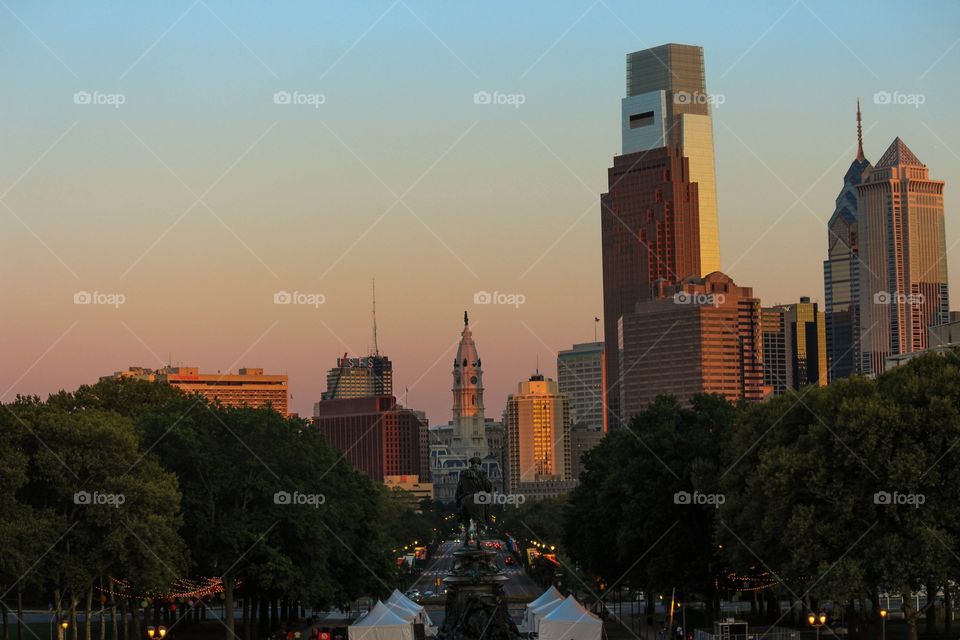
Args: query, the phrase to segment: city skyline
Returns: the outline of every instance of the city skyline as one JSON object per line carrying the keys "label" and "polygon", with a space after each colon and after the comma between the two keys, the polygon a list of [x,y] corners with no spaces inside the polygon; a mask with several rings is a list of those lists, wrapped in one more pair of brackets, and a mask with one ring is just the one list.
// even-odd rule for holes
{"label": "city skyline", "polygon": [[[856,155],[855,100],[861,97],[866,157],[878,160],[892,139],[900,136],[946,186],[947,250],[960,238],[952,213],[960,203],[951,185],[960,170],[960,140],[950,124],[960,52],[955,45],[956,6],[941,3],[945,19],[925,25],[925,41],[914,42],[910,66],[879,46],[892,28],[908,28],[918,17],[890,3],[887,15],[854,16],[850,9],[821,3],[786,3],[731,12],[743,34],[719,36],[708,18],[704,27],[657,13],[650,18],[626,4],[567,3],[548,15],[520,9],[497,54],[488,56],[478,32],[459,25],[464,9],[410,2],[337,9],[340,33],[314,38],[288,21],[292,55],[258,36],[251,22],[276,15],[263,8],[247,16],[213,3],[121,11],[130,32],[115,35],[105,10],[10,3],[2,32],[7,52],[0,79],[19,90],[4,95],[1,229],[5,271],[29,276],[3,279],[1,399],[70,389],[131,365],[158,368],[172,360],[215,372],[249,365],[290,376],[291,410],[307,417],[325,387],[326,368],[338,357],[369,355],[369,278],[378,279],[380,347],[394,362],[394,392],[399,402],[426,411],[431,424],[445,423],[450,414],[449,366],[456,348],[458,319],[467,308],[484,361],[487,415],[498,417],[508,395],[539,361],[550,377],[557,352],[592,339],[593,317],[601,314],[598,203],[611,157],[618,152],[625,54],[671,41],[704,46],[709,91],[725,100],[713,109],[722,270],[770,306],[808,297],[822,307],[826,227],[845,168]],[[71,14],[98,48],[88,52],[65,26]],[[383,73],[377,53],[399,41],[408,45]],[[282,104],[283,93],[324,96],[324,104]],[[84,94],[124,96],[123,105],[83,104]],[[391,95],[390,118],[375,103],[381,91]],[[923,105],[895,104],[899,96],[923,96]],[[497,96],[523,96],[523,104],[496,104]],[[74,305],[80,291],[102,297]],[[714,16],[708,5],[692,4],[690,10]],[[290,292],[290,304],[275,304],[279,292]],[[769,267],[786,254],[789,270]],[[955,278],[960,264],[947,260]]]}

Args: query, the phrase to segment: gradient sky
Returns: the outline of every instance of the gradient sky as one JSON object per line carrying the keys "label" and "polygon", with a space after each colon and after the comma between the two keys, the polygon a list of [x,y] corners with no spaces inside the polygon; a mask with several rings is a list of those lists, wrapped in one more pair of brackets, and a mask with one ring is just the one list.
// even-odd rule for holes
{"label": "gradient sky", "polygon": [[[76,387],[129,365],[160,366],[168,359],[214,372],[252,365],[290,374],[293,410],[308,415],[338,354],[367,352],[370,339],[370,280],[376,277],[380,348],[394,360],[395,390],[437,424],[450,419],[450,369],[464,309],[470,310],[485,371],[487,415],[499,417],[507,394],[537,366],[554,376],[556,351],[593,338],[593,316],[601,314],[599,200],[618,143],[625,53],[669,42],[699,44],[705,48],[708,91],[724,97],[714,113],[722,265],[740,285],[752,286],[765,304],[790,302],[805,294],[821,302],[827,219],[855,148],[855,100],[862,99],[866,154],[874,162],[898,134],[946,185],[946,227],[951,281],[960,284],[960,130],[955,123],[960,96],[960,5],[956,2],[622,2],[607,0],[564,2],[231,2],[211,0],[156,2],[1,2],[0,19],[0,400]],[[127,300],[119,307],[73,304],[76,291],[122,293]],[[481,290],[523,294],[522,306],[474,305],[474,293]],[[275,291],[324,294],[322,306],[274,305]],[[522,106],[474,104],[477,91],[523,94]],[[320,107],[273,103],[277,91],[323,95]],[[923,95],[922,106],[874,104],[877,91]],[[123,95],[122,106],[74,104],[75,92]]]}

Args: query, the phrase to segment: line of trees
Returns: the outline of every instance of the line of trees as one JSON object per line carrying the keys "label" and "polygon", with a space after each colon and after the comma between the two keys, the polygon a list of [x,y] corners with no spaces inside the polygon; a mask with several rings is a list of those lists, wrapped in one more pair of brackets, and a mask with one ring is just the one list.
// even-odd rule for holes
{"label": "line of trees", "polygon": [[[186,395],[168,385],[134,380],[106,380],[71,393],[61,392],[44,401],[24,396],[0,408],[0,589],[4,640],[13,636],[6,615],[15,607],[19,640],[24,640],[23,601],[51,602],[58,620],[68,620],[71,638],[124,640],[143,637],[140,624],[159,624],[174,603],[163,600],[182,579],[222,578],[223,592],[177,606],[193,605],[196,620],[212,599],[222,600],[226,637],[256,638],[279,620],[297,617],[298,607],[344,606],[360,596],[387,594],[400,578],[393,551],[415,539],[430,540],[432,523],[353,468],[303,420],[284,417],[270,409],[227,408]],[[238,596],[243,602],[241,629],[235,629],[234,609]]]}
{"label": "line of trees", "polygon": [[[733,405],[716,396],[697,396],[685,407],[669,396],[658,398],[624,430],[610,434],[586,457],[586,469],[564,512],[564,549],[586,570],[610,586],[624,583],[643,586],[649,597],[676,588],[682,600],[705,601],[709,618],[716,618],[720,597],[750,592],[762,617],[770,623],[795,615],[793,623],[804,626],[807,612],[828,608],[833,616],[848,619],[852,637],[878,637],[882,592],[901,596],[910,640],[917,640],[920,617],[925,618],[927,634],[935,633],[936,608],[950,612],[960,568],[960,354],[922,356],[875,379],[855,377],[821,388],[809,388],[762,403]],[[911,593],[924,588],[929,602],[921,612],[912,605]],[[950,614],[943,617],[942,634],[952,635]],[[794,602],[791,613],[781,616],[780,600]]]}

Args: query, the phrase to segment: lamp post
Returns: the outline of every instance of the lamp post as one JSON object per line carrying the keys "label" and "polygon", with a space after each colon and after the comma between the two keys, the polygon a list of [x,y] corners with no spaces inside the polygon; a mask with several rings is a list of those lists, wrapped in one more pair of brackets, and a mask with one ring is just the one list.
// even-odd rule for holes
{"label": "lamp post", "polygon": [[59,622],[58,627],[58,640],[65,640],[66,629],[67,629],[69,625],[68,620],[64,619]]}
{"label": "lamp post", "polygon": [[812,627],[816,629],[816,636],[817,640],[820,640],[820,629],[826,624],[827,616],[825,612],[820,612],[816,614],[812,612],[810,612],[807,617],[808,622]]}
{"label": "lamp post", "polygon": [[147,636],[152,640],[161,640],[166,636],[167,630],[165,626],[157,626],[159,627],[147,626]]}
{"label": "lamp post", "polygon": [[882,640],[885,640],[885,622],[888,616],[888,609],[881,609],[880,611],[882,631]]}

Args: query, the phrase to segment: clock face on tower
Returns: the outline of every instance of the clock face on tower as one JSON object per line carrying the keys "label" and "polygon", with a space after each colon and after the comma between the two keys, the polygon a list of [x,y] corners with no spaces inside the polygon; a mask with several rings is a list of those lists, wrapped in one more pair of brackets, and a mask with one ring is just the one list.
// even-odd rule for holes
{"label": "clock face on tower", "polygon": [[475,375],[471,377],[471,384],[477,384],[478,380],[477,375],[476,377]]}

